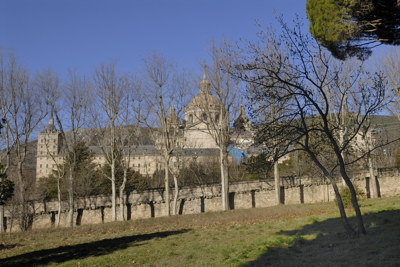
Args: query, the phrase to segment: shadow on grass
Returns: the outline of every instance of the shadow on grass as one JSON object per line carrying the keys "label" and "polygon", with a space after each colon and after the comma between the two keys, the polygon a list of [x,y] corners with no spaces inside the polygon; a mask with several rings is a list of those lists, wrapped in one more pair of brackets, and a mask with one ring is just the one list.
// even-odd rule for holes
{"label": "shadow on grass", "polygon": [[[282,231],[278,233],[281,237],[267,246],[265,253],[260,256],[257,260],[249,262],[242,266],[400,266],[400,210],[388,210],[380,212],[364,214],[363,218],[368,234],[357,237],[350,237],[346,234],[339,218],[331,219],[320,221],[315,218],[310,218],[310,224],[303,226],[302,228],[291,231]],[[353,216],[350,220],[351,224],[355,227],[356,221]]]}
{"label": "shadow on grass", "polygon": [[118,250],[124,249],[133,246],[140,246],[133,243],[149,240],[156,238],[164,238],[173,235],[181,234],[190,231],[188,230],[181,230],[179,231],[169,231],[146,234],[127,236],[110,239],[106,239],[89,243],[58,247],[58,248],[36,251],[15,256],[0,260],[0,266],[32,266],[43,265],[51,263],[61,263],[73,259],[79,259],[94,256],[100,256],[108,254]]}

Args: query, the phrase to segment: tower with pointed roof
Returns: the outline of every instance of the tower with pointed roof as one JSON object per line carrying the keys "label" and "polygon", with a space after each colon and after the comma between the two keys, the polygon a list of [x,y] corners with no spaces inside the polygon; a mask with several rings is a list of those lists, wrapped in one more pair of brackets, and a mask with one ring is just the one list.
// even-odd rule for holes
{"label": "tower with pointed roof", "polygon": [[244,107],[245,106],[241,105],[240,110],[240,112],[238,116],[234,122],[233,125],[235,131],[245,132],[247,131],[251,131],[252,127],[250,121],[245,112]]}
{"label": "tower with pointed roof", "polygon": [[231,130],[231,139],[233,146],[243,151],[245,151],[251,147],[254,143],[254,134],[253,132],[251,123],[247,115],[246,115],[244,106],[242,105],[240,108],[240,112],[238,116],[233,123],[233,127]]}
{"label": "tower with pointed roof", "polygon": [[62,145],[62,138],[60,132],[55,128],[54,122],[53,113],[51,113],[47,127],[42,131],[38,134],[37,153],[37,160],[36,177],[41,177],[48,176],[55,167],[55,164],[61,162],[62,158],[60,152]]}
{"label": "tower with pointed roof", "polygon": [[169,114],[166,118],[167,119],[167,123],[169,126],[170,127],[178,127],[180,122],[180,121],[176,113],[174,105],[171,105],[170,109]]}

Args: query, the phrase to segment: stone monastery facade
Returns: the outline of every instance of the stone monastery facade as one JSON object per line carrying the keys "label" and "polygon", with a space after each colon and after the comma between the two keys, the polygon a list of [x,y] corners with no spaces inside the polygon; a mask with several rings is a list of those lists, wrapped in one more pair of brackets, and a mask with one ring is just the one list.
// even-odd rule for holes
{"label": "stone monastery facade", "polygon": [[[221,119],[222,112],[224,112],[222,103],[211,93],[210,84],[204,72],[203,78],[199,85],[199,93],[189,103],[185,108],[183,126],[172,108],[167,119],[170,127],[184,127],[180,133],[180,148],[171,160],[171,167],[178,168],[181,160],[195,160],[204,161],[219,155],[218,148],[214,138],[216,127],[210,127],[211,123],[218,124]],[[61,134],[56,128],[54,124],[53,118],[50,118],[47,128],[38,134],[36,178],[46,177],[52,173],[57,168],[57,164],[62,164],[65,156],[64,147],[64,141]],[[156,141],[154,145],[141,145],[132,150],[129,154],[130,167],[144,175],[151,175],[157,170],[164,168],[161,152]],[[234,123],[234,128],[238,129],[231,138],[236,143],[238,148],[243,149],[252,143],[251,125],[242,108],[239,116]],[[94,162],[99,165],[105,164],[105,158],[99,147],[93,146],[89,146],[94,155]]]}

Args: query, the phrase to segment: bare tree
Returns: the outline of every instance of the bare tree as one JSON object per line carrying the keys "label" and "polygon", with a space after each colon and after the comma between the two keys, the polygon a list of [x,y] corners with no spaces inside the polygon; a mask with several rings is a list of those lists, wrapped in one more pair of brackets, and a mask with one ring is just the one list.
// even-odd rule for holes
{"label": "bare tree", "polygon": [[165,192],[164,197],[166,205],[166,215],[171,216],[170,207],[170,198],[169,167],[172,154],[175,147],[173,142],[170,130],[168,126],[167,117],[166,99],[168,100],[167,88],[166,87],[171,75],[171,66],[165,58],[159,54],[153,53],[144,60],[145,70],[149,80],[149,92],[151,92],[146,98],[149,103],[149,106],[153,107],[153,111],[156,115],[159,125],[161,142],[162,154],[164,165],[165,175],[164,179],[165,187]]}
{"label": "bare tree", "polygon": [[[239,85],[238,81],[233,79],[230,75],[232,65],[236,56],[232,51],[229,44],[225,43],[219,47],[214,44],[211,46],[210,53],[212,63],[208,71],[209,85],[206,79],[206,66],[203,80],[200,86],[205,88],[201,89],[207,92],[204,97],[209,98],[205,106],[203,102],[200,108],[204,110],[206,116],[200,115],[200,120],[207,125],[208,132],[214,140],[219,150],[220,154],[221,185],[222,203],[223,210],[229,210],[229,179],[228,156],[228,147],[230,143],[230,126],[233,120],[233,115],[236,114],[239,106],[237,99],[239,91]],[[217,101],[213,104],[211,92],[215,94]],[[215,108],[219,109],[217,112]]]}
{"label": "bare tree", "polygon": [[[249,84],[254,115],[265,113],[270,107],[270,103],[274,103],[275,107],[278,111],[279,116],[272,121],[262,119],[257,122],[259,137],[266,141],[277,139],[276,143],[267,143],[273,151],[276,144],[284,148],[280,150],[282,156],[291,151],[300,150],[305,151],[322,173],[332,183],[344,227],[350,235],[356,232],[349,223],[335,178],[337,174],[344,180],[351,193],[351,201],[356,214],[359,233],[366,233],[354,186],[348,174],[347,168],[351,162],[346,162],[342,153],[351,147],[353,141],[364,125],[368,124],[367,116],[379,112],[385,105],[385,89],[383,80],[381,75],[368,73],[361,67],[353,66],[351,73],[343,73],[338,64],[334,64],[335,59],[330,56],[308,35],[303,34],[299,25],[294,29],[290,29],[282,22],[282,32],[279,37],[272,31],[261,33],[259,43],[251,43],[243,47],[243,57],[240,64],[236,64],[237,71],[235,75]],[[346,140],[342,141],[340,132],[343,124],[338,122],[342,116],[332,119],[332,113],[337,112],[341,113],[345,112],[344,106],[348,107],[347,114],[351,114],[351,121],[352,127],[347,128]],[[346,74],[350,79],[349,86],[334,82]],[[326,158],[326,153],[321,152],[329,152],[330,158]]]}
{"label": "bare tree", "polygon": [[377,71],[383,72],[385,76],[389,83],[390,89],[388,92],[388,97],[391,101],[391,105],[388,106],[389,111],[394,115],[400,120],[400,75],[399,77],[400,68],[399,64],[400,58],[400,53],[398,49],[390,49],[389,53],[379,58],[375,65],[376,65]]}
{"label": "bare tree", "polygon": [[143,99],[141,98],[142,82],[138,77],[133,77],[130,83],[129,87],[125,88],[124,95],[121,104],[121,111],[119,116],[122,124],[118,132],[118,142],[123,154],[122,158],[123,178],[119,188],[120,218],[120,220],[125,220],[125,213],[124,209],[125,205],[125,200],[124,196],[128,173],[130,169],[132,152],[141,144],[140,140],[142,136],[141,126],[146,116],[146,111],[143,106]]}
{"label": "bare tree", "polygon": [[[7,57],[2,53],[0,53],[0,97],[1,119],[1,128],[6,127],[6,123],[5,119],[8,115],[8,111],[10,108],[10,103],[7,101],[8,97],[6,93],[8,89],[8,70]],[[6,173],[10,165],[10,158],[11,142],[10,138],[9,133],[5,128],[4,131],[0,132],[1,140],[1,146],[5,148],[0,152],[0,160],[3,164],[1,171],[1,182],[3,181],[3,177],[6,176]],[[0,203],[0,232],[5,232],[4,223],[4,205]]]}
{"label": "bare tree", "polygon": [[[389,53],[383,56],[378,59],[375,65],[378,72],[382,72],[388,82],[389,88],[390,88],[387,92],[387,98],[391,105],[387,105],[386,109],[400,120],[400,75],[399,77],[400,68],[399,64],[400,60],[400,53],[398,49],[394,48],[389,50]],[[373,162],[372,153],[367,153],[367,160],[369,168],[370,174],[370,179],[372,182],[372,191],[371,197],[378,197],[379,193],[376,179],[374,173],[374,169]],[[364,143],[364,147],[371,148],[372,144],[372,134],[364,133],[363,136]]]}
{"label": "bare tree", "polygon": [[[40,147],[44,146],[46,151],[44,151],[46,157],[50,157],[53,162],[56,166],[57,178],[57,190],[58,208],[58,212],[57,225],[59,226],[60,222],[61,210],[61,185],[60,187],[61,179],[64,177],[65,173],[64,165],[60,162],[58,151],[58,149],[53,149],[54,142],[54,138],[48,138],[53,134],[58,134],[58,133],[54,125],[54,112],[59,110],[59,106],[57,104],[60,98],[60,92],[58,76],[53,72],[49,69],[40,72],[36,74],[35,79],[36,86],[42,90],[44,94],[46,105],[48,105],[50,109],[50,115],[49,122],[44,132],[44,137],[38,139],[38,149],[37,154],[40,154],[39,149],[39,145]],[[38,155],[41,157],[42,155]],[[39,160],[40,158],[36,158]]]}
{"label": "bare tree", "polygon": [[172,84],[173,102],[171,105],[169,114],[167,121],[172,141],[174,145],[174,162],[172,167],[170,168],[174,183],[173,209],[172,211],[175,216],[178,212],[177,210],[178,206],[177,202],[179,194],[179,182],[178,180],[179,174],[183,167],[188,162],[188,158],[184,154],[186,146],[184,139],[184,132],[185,122],[180,120],[183,114],[185,105],[188,101],[192,87],[191,84],[192,79],[185,69],[180,71],[176,71],[172,77],[171,86]]}
{"label": "bare tree", "polygon": [[103,154],[108,164],[110,165],[111,171],[109,178],[111,182],[112,202],[112,220],[117,221],[116,202],[116,166],[118,157],[118,153],[121,153],[120,149],[117,145],[117,140],[116,129],[118,122],[118,117],[121,111],[121,105],[122,103],[124,90],[128,89],[130,85],[127,75],[120,75],[117,71],[114,63],[110,62],[107,64],[102,63],[95,71],[94,78],[94,83],[97,94],[99,106],[97,111],[101,111],[103,116],[96,117],[98,131],[99,130],[106,130],[107,133],[102,137],[106,143],[102,146]]}
{"label": "bare tree", "polygon": [[154,115],[155,123],[159,132],[158,136],[159,140],[157,145],[161,148],[165,171],[164,175],[165,191],[164,197],[166,204],[166,216],[171,215],[170,204],[170,174],[172,174],[174,180],[175,188],[174,206],[173,210],[176,214],[176,202],[178,191],[177,175],[171,170],[171,160],[179,144],[181,123],[178,115],[183,111],[183,101],[187,95],[185,79],[184,75],[179,76],[173,73],[173,66],[165,57],[157,53],[152,53],[144,61],[145,69],[147,80],[146,88],[147,94],[146,99]]}
{"label": "bare tree", "polygon": [[[47,104],[51,111],[47,130],[51,131],[60,136],[56,149],[52,148],[54,140],[43,140],[48,151],[47,156],[51,158],[56,166],[55,170],[57,173],[59,202],[61,202],[61,190],[60,185],[61,179],[67,178],[68,198],[69,210],[68,208],[67,226],[73,227],[74,223],[74,200],[76,168],[79,160],[77,155],[76,146],[84,136],[81,130],[87,125],[88,121],[87,112],[91,105],[91,95],[90,93],[91,87],[88,81],[84,76],[80,75],[76,69],[72,69],[68,71],[67,77],[65,82],[59,85],[56,75],[50,70],[44,71],[37,76],[37,85],[44,89]],[[58,218],[58,225],[60,222],[61,208],[59,205]]]}
{"label": "bare tree", "polygon": [[28,194],[28,189],[33,188],[34,178],[24,172],[24,166],[28,153],[32,153],[28,148],[28,144],[35,129],[45,116],[44,100],[41,93],[38,88],[34,88],[31,78],[27,70],[17,63],[15,56],[9,55],[7,62],[3,65],[2,98],[2,114],[5,120],[6,143],[15,163],[16,171],[11,174],[16,174],[17,196],[17,204],[20,209],[19,216],[19,225],[22,230],[26,230],[30,228],[33,220],[33,211],[29,206],[27,202]]}

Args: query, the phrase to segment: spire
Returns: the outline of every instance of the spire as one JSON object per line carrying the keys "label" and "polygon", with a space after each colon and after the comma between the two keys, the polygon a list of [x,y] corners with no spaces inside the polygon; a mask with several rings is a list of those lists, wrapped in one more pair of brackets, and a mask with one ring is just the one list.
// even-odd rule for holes
{"label": "spire", "polygon": [[53,109],[52,107],[49,120],[48,125],[49,129],[51,126],[54,127],[54,120],[53,113]]}
{"label": "spire", "polygon": [[177,124],[179,123],[179,119],[175,111],[174,103],[172,103],[170,107],[170,111],[168,116],[167,117],[167,121],[172,124]]}
{"label": "spire", "polygon": [[200,83],[200,93],[207,94],[211,94],[210,87],[210,83],[207,79],[206,74],[206,67],[208,66],[204,65],[203,79]]}
{"label": "spire", "polygon": [[48,133],[52,133],[56,132],[56,129],[54,123],[54,114],[53,116],[54,111],[52,107],[51,110],[49,119],[48,124],[45,130],[44,131]]}
{"label": "spire", "polygon": [[175,114],[175,112],[174,103],[172,103],[170,107],[170,115]]}
{"label": "spire", "polygon": [[240,108],[240,113],[239,115],[234,122],[233,126],[238,130],[244,131],[248,131],[251,129],[251,125],[250,121],[245,112],[245,109],[243,105],[241,105]]}
{"label": "spire", "polygon": [[240,115],[238,116],[242,116],[245,115],[245,112],[243,104],[240,106]]}

